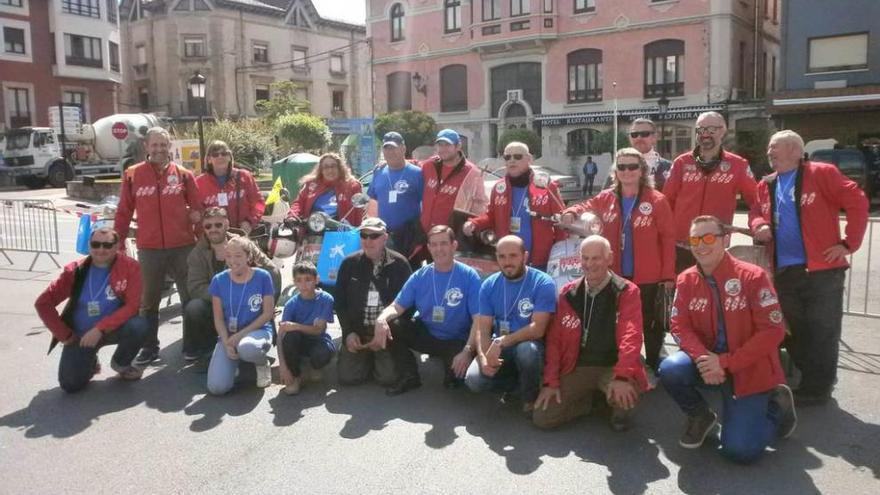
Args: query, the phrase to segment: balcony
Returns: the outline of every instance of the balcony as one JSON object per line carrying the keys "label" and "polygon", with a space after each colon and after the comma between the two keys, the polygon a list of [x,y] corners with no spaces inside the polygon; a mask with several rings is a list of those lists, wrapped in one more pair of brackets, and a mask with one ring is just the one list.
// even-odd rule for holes
{"label": "balcony", "polygon": [[543,44],[543,40],[556,38],[558,34],[558,13],[532,13],[532,14],[488,20],[474,23],[470,27],[472,41],[471,48],[480,52],[500,52],[514,49]]}
{"label": "balcony", "polygon": [[672,83],[644,85],[644,98],[658,98],[662,96],[672,97],[673,96],[684,96],[684,82],[672,82]]}
{"label": "balcony", "polygon": [[148,76],[148,64],[144,63],[140,64],[133,65],[133,73],[136,78],[143,78]]}
{"label": "balcony", "polygon": [[65,59],[67,65],[74,66],[90,67],[94,68],[103,69],[103,60],[99,59],[71,56],[67,56]]}

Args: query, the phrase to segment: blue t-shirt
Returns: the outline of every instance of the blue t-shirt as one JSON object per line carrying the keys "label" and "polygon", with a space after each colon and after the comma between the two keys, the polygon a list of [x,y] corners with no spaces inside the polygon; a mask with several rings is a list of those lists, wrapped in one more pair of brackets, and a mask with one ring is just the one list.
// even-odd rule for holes
{"label": "blue t-shirt", "polygon": [[220,187],[223,188],[227,182],[229,178],[229,177],[228,173],[227,175],[215,175],[217,181]]}
{"label": "blue t-shirt", "polygon": [[[480,277],[473,268],[456,261],[451,271],[444,273],[435,271],[433,264],[423,267],[410,276],[394,301],[405,309],[415,306],[419,316],[433,337],[443,340],[466,340],[469,335],[473,315],[478,313],[479,307]],[[434,307],[441,308],[438,315]]]}
{"label": "blue t-shirt", "polygon": [[387,165],[380,167],[374,176],[368,190],[369,197],[377,201],[379,217],[386,222],[388,229],[393,230],[401,227],[410,220],[419,217],[424,187],[422,171],[419,167],[408,162],[401,170],[393,170]]}
{"label": "blue t-shirt", "polygon": [[483,316],[491,316],[494,320],[494,335],[498,336],[505,327],[512,333],[524,327],[530,323],[534,312],[545,313],[554,313],[556,309],[556,287],[552,278],[545,273],[534,268],[527,267],[526,273],[519,281],[510,281],[500,272],[491,275],[482,283],[479,299],[479,314]]}
{"label": "blue t-shirt", "polygon": [[[116,311],[122,304],[110,286],[109,281],[110,267],[98,267],[94,265],[90,265],[73,313],[73,332],[80,337],[94,327],[97,322]],[[97,314],[89,316],[89,302],[97,303]]]}
{"label": "blue t-shirt", "polygon": [[519,232],[514,233],[523,240],[527,251],[531,251],[532,247],[532,232],[531,217],[529,214],[528,196],[526,187],[512,187],[512,204],[511,213],[512,217],[518,217],[520,220]]}
{"label": "blue t-shirt", "polygon": [[626,277],[632,277],[634,273],[633,231],[632,220],[632,213],[637,199],[636,195],[632,197],[622,197],[623,225],[621,264],[621,274]]}
{"label": "blue t-shirt", "polygon": [[807,264],[801,229],[795,202],[795,193],[796,169],[778,175],[774,203],[775,201],[776,244],[777,268],[795,265]]}
{"label": "blue t-shirt", "polygon": [[313,204],[311,213],[320,211],[325,213],[332,218],[336,218],[338,207],[335,190],[331,189],[326,191],[316,198]]}
{"label": "blue t-shirt", "polygon": [[[334,320],[333,310],[334,304],[334,298],[328,293],[322,290],[317,290],[314,299],[305,299],[298,294],[287,301],[284,307],[281,322],[292,322],[307,325],[314,325],[316,320],[319,319],[331,324]],[[325,330],[320,336],[328,341],[332,340]]]}
{"label": "blue t-shirt", "polygon": [[[266,270],[259,268],[254,268],[252,277],[247,282],[240,284],[232,281],[229,270],[224,270],[213,277],[209,287],[209,293],[213,296],[221,299],[224,313],[224,320],[229,331],[231,318],[237,318],[237,329],[241,330],[255,320],[262,312],[263,297],[275,295],[271,276]],[[271,320],[261,328],[271,330]]]}

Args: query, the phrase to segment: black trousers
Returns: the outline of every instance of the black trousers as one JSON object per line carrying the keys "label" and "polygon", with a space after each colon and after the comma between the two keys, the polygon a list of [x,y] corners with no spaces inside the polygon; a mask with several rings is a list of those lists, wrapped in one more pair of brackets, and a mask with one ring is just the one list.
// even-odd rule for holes
{"label": "black trousers", "polygon": [[645,356],[646,364],[652,369],[657,370],[659,365],[659,355],[663,344],[665,333],[663,322],[658,317],[657,305],[658,291],[663,290],[656,282],[652,284],[639,284],[641,299],[643,323],[643,330],[645,350]]}
{"label": "black trousers", "polygon": [[300,332],[286,332],[281,339],[281,352],[283,352],[286,366],[294,376],[301,376],[301,369],[302,359],[307,357],[313,370],[317,370],[327,365],[330,361],[333,355],[335,348],[332,343],[317,335],[307,335]]}
{"label": "black trousers", "polygon": [[183,353],[196,353],[200,352],[207,353],[212,351],[217,341],[218,336],[214,325],[214,321],[212,303],[199,298],[194,298],[187,302],[184,307],[183,316]]}
{"label": "black trousers", "polygon": [[391,321],[390,325],[393,339],[390,343],[391,354],[400,380],[419,378],[418,361],[412,351],[433,356],[439,357],[443,360],[445,371],[449,374],[453,359],[463,348],[467,341],[462,340],[442,340],[432,336],[427,328],[421,320],[416,320],[403,316]]}

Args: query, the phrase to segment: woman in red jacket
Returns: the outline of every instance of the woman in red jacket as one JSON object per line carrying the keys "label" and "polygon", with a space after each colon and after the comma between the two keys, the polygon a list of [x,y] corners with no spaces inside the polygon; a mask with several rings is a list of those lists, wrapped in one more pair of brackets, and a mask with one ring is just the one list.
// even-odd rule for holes
{"label": "woman in red jacket", "polygon": [[350,169],[341,156],[335,153],[327,153],[322,155],[314,169],[300,180],[301,189],[290,210],[289,217],[294,218],[308,217],[310,214],[321,211],[338,220],[343,220],[354,226],[359,226],[362,220],[363,210],[359,208],[353,208],[351,199],[353,195],[362,192],[362,186],[352,174]]}
{"label": "woman in red jacket", "polygon": [[210,143],[206,150],[206,170],[196,180],[198,191],[199,202],[204,209],[211,207],[221,207],[227,211],[227,217],[232,228],[238,228],[248,232],[260,221],[265,207],[265,203],[252,175],[249,171],[236,167],[232,153],[227,143],[217,140]]}
{"label": "woman in red jacket", "polygon": [[571,222],[584,211],[591,211],[603,220],[603,236],[610,242],[614,256],[613,271],[636,283],[639,287],[641,295],[646,355],[646,364],[654,370],[658,369],[664,334],[663,323],[656,318],[655,303],[659,289],[671,289],[674,284],[674,266],[675,258],[674,225],[672,210],[664,195],[655,189],[648,165],[642,154],[634,148],[625,148],[618,151],[616,155],[612,186],[588,200],[567,209],[563,212],[563,222]]}

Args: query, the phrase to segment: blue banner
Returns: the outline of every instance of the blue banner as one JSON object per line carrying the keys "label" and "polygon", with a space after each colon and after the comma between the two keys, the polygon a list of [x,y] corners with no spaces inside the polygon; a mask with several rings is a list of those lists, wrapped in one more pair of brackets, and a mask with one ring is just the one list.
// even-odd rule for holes
{"label": "blue banner", "polygon": [[85,214],[80,217],[78,226],[76,242],[76,252],[82,255],[89,255],[89,243],[92,229],[91,220],[91,215]]}
{"label": "blue banner", "polygon": [[339,267],[346,256],[360,249],[360,240],[359,231],[355,230],[348,230],[350,231],[325,232],[320,254],[318,260],[317,269],[320,281],[324,285],[331,286],[335,286]]}

